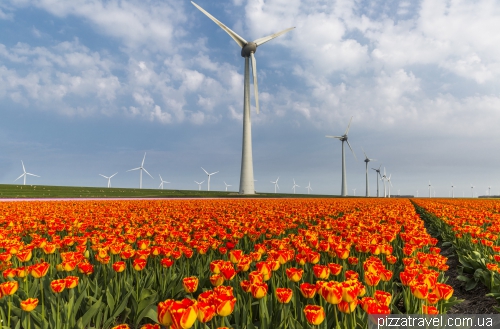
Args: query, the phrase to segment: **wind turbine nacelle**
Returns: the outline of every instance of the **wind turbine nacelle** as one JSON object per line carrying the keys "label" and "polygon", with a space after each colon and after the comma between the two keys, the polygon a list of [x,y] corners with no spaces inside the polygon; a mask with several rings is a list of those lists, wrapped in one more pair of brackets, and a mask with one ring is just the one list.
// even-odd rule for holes
{"label": "wind turbine nacelle", "polygon": [[253,42],[249,42],[242,48],[241,52],[241,56],[244,57],[250,57],[252,52],[255,53],[257,49],[257,44]]}

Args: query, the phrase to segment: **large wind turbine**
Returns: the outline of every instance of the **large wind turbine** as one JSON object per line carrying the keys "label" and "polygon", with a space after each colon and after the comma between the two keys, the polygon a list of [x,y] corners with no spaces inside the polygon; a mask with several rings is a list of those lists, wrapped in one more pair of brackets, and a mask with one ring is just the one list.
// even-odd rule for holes
{"label": "large wind turbine", "polygon": [[110,188],[111,187],[111,183],[110,182],[111,178],[117,174],[117,173],[114,174],[108,177],[101,174],[98,174],[101,176],[107,179],[108,179],[108,186],[106,187]]}
{"label": "large wind turbine", "polygon": [[199,182],[195,181],[195,184],[196,182],[199,186],[199,190],[201,190],[201,184],[205,183],[203,182],[205,181]]}
{"label": "large wind turbine", "polygon": [[381,170],[381,166],[380,164],[379,169],[372,168],[372,170],[375,170],[377,174],[377,197],[380,197],[379,190],[379,175],[381,179],[382,178],[380,168]]}
{"label": "large wind turbine", "polygon": [[352,119],[352,116],[349,123],[349,124],[343,136],[327,136],[325,137],[339,139],[342,143],[342,181],[341,192],[341,196],[347,196],[347,191],[346,174],[345,161],[344,142],[348,142],[347,143],[353,154],[355,158],[357,158],[356,157],[352,148],[349,142],[348,141],[348,133]]}
{"label": "large wind turbine", "polygon": [[257,39],[252,42],[248,42],[195,3],[191,1],[192,4],[224,30],[241,48],[241,56],[245,58],[244,89],[243,141],[242,144],[242,156],[239,194],[255,194],[253,170],[252,148],[251,131],[250,108],[250,60],[251,58],[254,92],[257,115],[259,111],[258,92],[257,73],[255,54],[257,47],[295,28],[294,27],[286,29],[277,33],[261,38]]}
{"label": "large wind turbine", "polygon": [[271,183],[275,184],[275,193],[277,193],[277,189],[279,189],[279,185],[278,184],[279,176],[276,181],[273,182],[272,180]]}
{"label": "large wind turbine", "polygon": [[203,167],[200,168],[207,174],[208,178],[207,192],[208,191],[210,191],[210,180],[211,176],[219,172],[220,171],[214,172],[209,174]]}
{"label": "large wind turbine", "polygon": [[160,186],[163,191],[164,188],[164,184],[167,184],[171,182],[165,181],[163,180],[160,174],[159,175],[161,182],[159,186],[160,189]]}
{"label": "large wind turbine", "polygon": [[149,173],[144,167],[144,163],[146,154],[146,151],[142,161],[141,166],[133,169],[127,170],[127,172],[129,171],[140,170],[140,189],[142,189],[142,171],[144,171],[152,178],[153,178]]}
{"label": "large wind turbine", "polygon": [[23,161],[22,160],[23,174],[18,177],[14,182],[18,180],[20,178],[24,176],[23,183],[23,185],[26,185],[26,176],[28,175],[37,177],[41,177],[40,176],[26,172]]}
{"label": "large wind turbine", "polygon": [[308,186],[306,186],[307,191],[308,189],[308,194],[310,194],[310,192],[312,189],[310,185],[310,180]]}
{"label": "large wind turbine", "polygon": [[296,191],[295,189],[296,187],[300,187],[300,186],[296,184],[295,180],[293,179],[294,184],[293,185],[292,189],[293,189],[295,195]]}
{"label": "large wind turbine", "polygon": [[377,161],[374,159],[369,159],[366,154],[363,148],[362,149],[365,156],[365,160],[364,161],[366,165],[365,172],[366,170],[366,191],[365,196],[368,197],[370,196],[369,189],[368,171],[368,163],[371,161]]}

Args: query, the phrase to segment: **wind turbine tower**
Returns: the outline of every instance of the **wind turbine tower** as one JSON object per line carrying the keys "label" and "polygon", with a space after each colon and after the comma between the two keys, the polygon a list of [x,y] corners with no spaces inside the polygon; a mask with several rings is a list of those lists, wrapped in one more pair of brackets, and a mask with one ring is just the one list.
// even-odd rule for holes
{"label": "wind turbine tower", "polygon": [[144,163],[146,154],[146,151],[142,161],[141,166],[133,169],[127,170],[127,172],[137,170],[141,171],[140,172],[140,189],[142,189],[142,171],[144,171],[152,178],[153,178],[149,173],[144,167]]}
{"label": "wind turbine tower", "polygon": [[428,184],[429,190],[429,198],[431,198],[431,184],[429,180],[429,186]]}
{"label": "wind turbine tower", "polygon": [[204,182],[205,181],[199,182],[195,181],[195,184],[196,182],[199,186],[199,192],[201,190],[201,186]]}
{"label": "wind turbine tower", "polygon": [[473,192],[474,187],[471,183],[471,188],[472,198],[474,198],[474,190]]}
{"label": "wind turbine tower", "polygon": [[310,185],[310,180],[309,183],[307,187],[305,188],[308,190],[308,194],[310,194],[310,190],[312,190],[311,186]]}
{"label": "wind turbine tower", "polygon": [[101,174],[98,174],[101,176],[107,179],[108,179],[108,186],[106,187],[110,188],[111,187],[111,183],[110,182],[111,178],[117,174],[117,173],[114,174],[108,177]]}
{"label": "wind turbine tower", "polygon": [[295,189],[296,187],[300,187],[300,186],[296,184],[295,180],[293,179],[294,184],[293,185],[292,189],[293,189],[295,195],[296,191]]}
{"label": "wind turbine tower", "polygon": [[325,136],[328,138],[334,138],[339,139],[342,143],[342,181],[341,192],[341,196],[347,196],[347,191],[346,174],[345,159],[345,155],[344,142],[347,142],[348,145],[355,158],[357,158],[356,157],[352,148],[349,142],[348,141],[348,134],[351,122],[352,122],[352,116],[344,135],[340,136]]}
{"label": "wind turbine tower", "polygon": [[[364,150],[365,149],[362,149],[365,156],[365,160],[364,161],[366,165],[365,167],[366,179],[366,191],[365,196],[368,197],[370,196],[369,188],[368,171],[368,163],[371,161],[377,161],[374,159],[369,159],[366,154]],[[377,182],[378,184],[378,179]],[[378,191],[378,188],[377,189]]]}
{"label": "wind turbine tower", "polygon": [[23,183],[23,185],[26,185],[26,176],[28,175],[37,177],[41,177],[40,176],[26,172],[23,161],[22,160],[23,174],[18,177],[14,182],[18,180],[19,179],[24,176]]}
{"label": "wind turbine tower", "polygon": [[209,174],[203,167],[200,168],[207,174],[208,178],[207,187],[207,191],[210,191],[210,180],[211,176],[219,172],[220,171],[214,172]]}
{"label": "wind turbine tower", "polygon": [[164,184],[167,184],[171,182],[165,181],[163,180],[161,176],[162,175],[159,175],[161,182],[159,186],[160,189],[160,186],[163,191],[164,187]]}
{"label": "wind turbine tower", "polygon": [[379,190],[379,176],[380,178],[382,177],[380,172],[381,166],[380,164],[379,169],[372,168],[372,170],[375,170],[377,174],[377,197],[380,197]]}
{"label": "wind turbine tower", "polygon": [[273,183],[275,186],[275,193],[277,193],[277,189],[279,189],[279,185],[278,184],[279,176],[276,181],[273,182],[272,180],[271,183]]}
{"label": "wind turbine tower", "polygon": [[453,182],[451,186],[452,190],[452,198],[454,198],[454,187]]}
{"label": "wind turbine tower", "polygon": [[253,79],[254,93],[257,115],[259,111],[257,73],[255,53],[258,47],[267,42],[294,29],[294,27],[286,29],[271,35],[248,42],[195,3],[191,1],[192,4],[225,31],[241,48],[241,55],[245,60],[244,87],[243,131],[242,156],[239,194],[255,194],[253,169],[252,148],[251,131],[250,108],[250,61],[251,59]]}

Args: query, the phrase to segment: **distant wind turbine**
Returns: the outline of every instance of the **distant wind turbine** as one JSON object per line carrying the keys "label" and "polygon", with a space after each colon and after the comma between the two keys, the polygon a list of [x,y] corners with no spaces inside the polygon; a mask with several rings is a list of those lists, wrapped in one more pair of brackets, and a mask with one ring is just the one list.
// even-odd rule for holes
{"label": "distant wind turbine", "polygon": [[24,176],[23,183],[23,185],[26,185],[26,176],[29,175],[37,177],[41,177],[40,176],[26,172],[22,159],[21,162],[22,160],[23,174],[18,177],[14,182],[18,180],[20,178]]}
{"label": "distant wind turbine", "polygon": [[379,169],[372,168],[372,170],[375,170],[377,174],[377,197],[380,197],[379,190],[379,175],[381,179],[382,178],[381,173],[381,166],[380,164]]}
{"label": "distant wind turbine", "polygon": [[159,175],[161,181],[161,185],[160,183],[159,188],[161,187],[162,191],[164,187],[164,184],[167,184],[171,182],[164,181],[161,176],[162,175]]}
{"label": "distant wind turbine", "polygon": [[310,192],[312,189],[310,185],[310,180],[308,186],[306,186],[306,189],[308,189],[308,194],[310,194]]}
{"label": "distant wind turbine", "polygon": [[296,191],[295,189],[296,187],[300,187],[300,186],[296,184],[295,180],[293,179],[294,184],[293,185],[292,189],[293,189],[295,195]]}
{"label": "distant wind turbine", "polygon": [[388,196],[390,199],[391,195],[391,189],[392,185],[391,178],[391,173],[386,179],[389,184],[388,189]]}
{"label": "distant wind turbine", "polygon": [[142,189],[142,171],[144,171],[152,178],[153,178],[149,173],[144,167],[144,163],[146,154],[146,151],[142,161],[141,166],[133,169],[127,170],[127,172],[136,170],[140,170],[140,189]]}
{"label": "distant wind turbine", "polygon": [[474,190],[473,192],[474,187],[471,183],[471,188],[472,198],[474,198]]}
{"label": "distant wind turbine", "polygon": [[253,79],[254,93],[257,115],[259,111],[257,73],[255,53],[258,47],[267,42],[294,29],[293,27],[262,38],[257,39],[252,42],[248,42],[195,3],[191,1],[192,4],[225,31],[241,48],[241,56],[245,58],[244,90],[243,131],[242,160],[241,165],[240,185],[239,194],[254,194],[255,192],[253,177],[252,143],[251,136],[250,103],[250,58],[251,60]]}
{"label": "distant wind turbine", "polygon": [[387,181],[386,170],[384,166],[384,174],[381,178],[382,182],[383,180],[384,186],[384,198],[388,197],[387,196],[386,179]]}
{"label": "distant wind turbine", "polygon": [[279,189],[279,185],[278,184],[279,176],[276,181],[273,182],[272,180],[271,183],[275,184],[275,193],[277,193],[277,189]]}
{"label": "distant wind turbine", "polygon": [[353,196],[355,196],[356,188],[351,189],[353,190]]}
{"label": "distant wind turbine", "polygon": [[210,180],[211,176],[219,172],[220,171],[214,172],[209,174],[203,167],[200,168],[207,174],[208,178],[208,182],[207,191],[210,191]]}
{"label": "distant wind turbine", "polygon": [[347,142],[348,145],[355,158],[356,158],[355,154],[349,142],[348,141],[348,134],[352,120],[352,116],[344,135],[340,136],[325,136],[328,138],[334,138],[339,139],[342,143],[342,181],[341,192],[341,196],[347,196],[348,192],[347,191],[346,174],[345,159],[344,142]]}
{"label": "distant wind turbine", "polygon": [[110,188],[111,187],[111,183],[110,182],[111,178],[117,174],[117,173],[114,174],[108,177],[101,174],[98,174],[101,176],[107,179],[108,179],[108,186],[106,187]]}
{"label": "distant wind turbine", "polygon": [[451,186],[452,190],[452,198],[454,198],[454,186],[452,182]]}
{"label": "distant wind turbine", "polygon": [[368,171],[368,163],[371,161],[375,161],[377,160],[368,158],[363,148],[362,149],[365,156],[365,161],[364,159],[365,164],[366,182],[366,190],[365,197],[369,197],[370,195],[369,188]]}
{"label": "distant wind turbine", "polygon": [[431,188],[432,186],[429,180],[429,186],[428,184],[429,190],[429,198],[431,198]]}
{"label": "distant wind turbine", "polygon": [[228,187],[233,186],[231,185],[226,184],[225,180],[224,182],[226,189],[225,191],[227,192]]}
{"label": "distant wind turbine", "polygon": [[23,183],[23,185],[26,185],[26,176],[28,175],[37,177],[41,177],[40,176],[30,173],[26,172],[23,161],[21,160],[22,161],[23,173],[23,174],[18,177],[14,182],[18,180],[19,179],[24,176]]}
{"label": "distant wind turbine", "polygon": [[490,196],[491,186],[488,186],[488,196]]}
{"label": "distant wind turbine", "polygon": [[196,182],[199,186],[199,190],[201,190],[201,184],[205,183],[203,182],[205,181],[199,182],[195,181],[195,184]]}

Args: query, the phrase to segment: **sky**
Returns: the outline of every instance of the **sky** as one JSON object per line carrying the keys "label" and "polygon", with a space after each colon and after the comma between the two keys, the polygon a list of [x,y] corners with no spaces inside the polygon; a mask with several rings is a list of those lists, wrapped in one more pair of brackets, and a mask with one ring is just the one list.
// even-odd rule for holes
{"label": "sky", "polygon": [[[256,51],[260,112],[256,114],[252,95],[252,129],[255,184],[257,192],[275,192],[272,182],[279,178],[280,193],[292,193],[293,178],[298,186],[297,193],[306,193],[309,182],[313,193],[339,195],[341,187],[341,142],[324,136],[343,134],[352,116],[349,137],[356,159],[346,145],[347,184],[349,195],[365,195],[365,166],[363,150],[376,161],[368,163],[370,194],[376,195],[377,179],[374,168],[385,169],[392,182],[391,194],[429,196],[429,180],[433,196],[448,197],[454,184],[455,196],[483,195],[500,193],[500,128],[500,3],[496,0],[223,0],[219,1],[197,0],[198,4],[249,42],[293,26],[297,28],[259,47]],[[113,187],[139,187],[139,172],[126,170],[139,167],[146,152],[145,167],[153,177],[143,175],[143,188],[158,188],[161,175],[171,189],[199,189],[196,183],[208,179],[201,167],[216,174],[211,177],[211,190],[238,190],[241,161],[244,62],[238,44],[187,0],[1,0],[0,9],[0,184],[12,184],[22,173],[21,160],[29,172],[42,177],[27,177],[27,185],[108,186],[105,177],[119,172],[111,181]]]}

